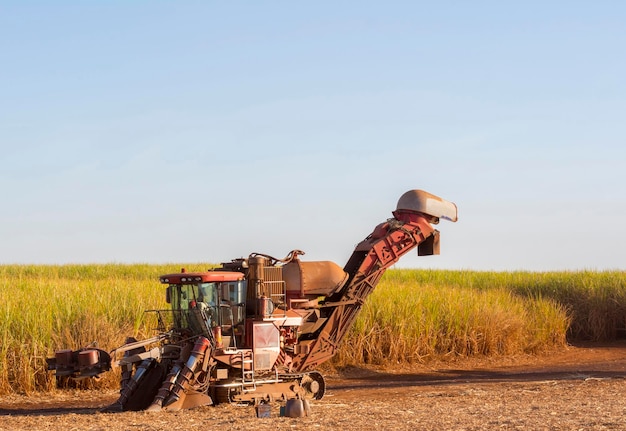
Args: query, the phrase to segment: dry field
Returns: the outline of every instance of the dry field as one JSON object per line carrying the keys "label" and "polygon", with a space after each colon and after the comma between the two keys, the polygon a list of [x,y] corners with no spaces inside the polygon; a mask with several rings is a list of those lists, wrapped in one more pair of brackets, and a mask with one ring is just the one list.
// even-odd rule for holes
{"label": "dry field", "polygon": [[327,373],[328,392],[324,399],[313,402],[311,415],[302,419],[279,417],[279,405],[274,406],[270,418],[256,418],[253,407],[222,405],[172,413],[142,413],[102,414],[97,411],[117,397],[114,391],[103,393],[89,391],[61,392],[52,395],[8,396],[0,399],[0,430],[198,430],[202,429],[249,430],[339,429],[344,431],[370,429],[421,430],[611,430],[626,429],[626,342],[607,346],[571,347],[564,351],[540,357],[528,356],[467,360],[433,364],[410,369],[352,369]]}

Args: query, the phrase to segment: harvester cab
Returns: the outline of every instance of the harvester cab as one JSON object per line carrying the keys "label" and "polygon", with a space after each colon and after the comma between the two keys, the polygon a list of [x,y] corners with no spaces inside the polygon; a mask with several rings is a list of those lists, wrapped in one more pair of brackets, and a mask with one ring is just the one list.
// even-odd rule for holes
{"label": "harvester cab", "polygon": [[150,310],[158,313],[159,335],[142,341],[128,339],[126,344],[108,353],[100,349],[61,350],[48,360],[48,366],[59,377],[81,378],[95,376],[114,367],[122,368],[120,398],[105,411],[144,410],[152,411],[175,410],[202,405],[230,402],[257,404],[276,400],[321,399],[325,393],[324,377],[315,369],[334,355],[365,300],[377,285],[384,272],[405,254],[417,247],[419,256],[439,253],[439,232],[432,227],[441,219],[457,221],[457,210],[454,204],[421,190],[411,190],[401,197],[391,218],[380,224],[358,245],[343,268],[330,261],[301,262],[302,251],[292,250],[283,260],[259,253],[231,260],[214,269],[203,272],[182,272],[162,275],[159,280],[165,286],[165,296],[170,310]]}
{"label": "harvester cab", "polygon": [[[212,271],[197,273],[187,273],[183,268],[180,273],[168,274],[160,277],[161,283],[167,284],[166,293],[166,302],[170,304],[171,308],[173,327],[181,331],[187,331],[187,335],[202,336],[214,341],[216,347],[222,348],[225,341],[227,347],[241,345],[245,333],[246,293],[247,283],[242,272]],[[159,322],[167,321],[161,315]]]}

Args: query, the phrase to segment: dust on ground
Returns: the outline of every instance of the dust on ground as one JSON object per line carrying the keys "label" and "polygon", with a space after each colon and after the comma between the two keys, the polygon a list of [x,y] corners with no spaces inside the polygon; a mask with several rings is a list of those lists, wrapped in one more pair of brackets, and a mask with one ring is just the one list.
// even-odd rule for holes
{"label": "dust on ground", "polygon": [[195,430],[206,429],[271,431],[301,429],[340,429],[346,431],[368,429],[425,430],[609,430],[626,429],[626,341],[607,345],[589,344],[582,346],[570,346],[566,350],[543,355],[442,361],[412,367],[400,366],[389,368],[351,368],[340,370],[326,370],[327,390],[324,399],[311,402],[311,415],[303,418],[280,417],[280,404],[273,404],[270,418],[257,418],[253,407],[232,405],[201,407],[187,411],[154,413],[138,412],[107,414],[98,412],[117,398],[117,392],[73,391],[25,396],[12,395],[0,398],[0,430]]}

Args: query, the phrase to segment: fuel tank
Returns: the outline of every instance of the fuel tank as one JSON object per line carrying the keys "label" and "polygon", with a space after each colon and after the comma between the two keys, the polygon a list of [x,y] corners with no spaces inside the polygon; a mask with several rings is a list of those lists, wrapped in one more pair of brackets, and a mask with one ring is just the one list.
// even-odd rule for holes
{"label": "fuel tank", "polygon": [[303,262],[297,259],[288,263],[283,266],[283,276],[286,286],[287,296],[290,298],[313,298],[321,296],[327,296],[333,293],[342,287],[348,278],[348,274],[339,266],[333,262],[329,261],[321,261]]}

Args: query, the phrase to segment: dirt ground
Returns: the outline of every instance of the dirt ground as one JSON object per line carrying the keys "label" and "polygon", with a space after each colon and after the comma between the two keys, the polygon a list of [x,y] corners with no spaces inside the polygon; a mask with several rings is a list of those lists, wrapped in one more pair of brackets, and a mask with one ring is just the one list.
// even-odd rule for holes
{"label": "dirt ground", "polygon": [[74,391],[57,393],[53,395],[9,396],[0,398],[0,430],[195,430],[208,429],[269,431],[303,429],[340,429],[344,431],[371,429],[424,430],[626,430],[626,341],[609,345],[571,346],[565,350],[547,355],[449,361],[408,368],[397,367],[393,369],[357,368],[326,372],[327,392],[323,399],[311,403],[311,414],[303,418],[280,417],[280,405],[273,405],[270,418],[257,418],[253,406],[221,405],[177,412],[103,414],[98,410],[117,399],[117,392]]}

